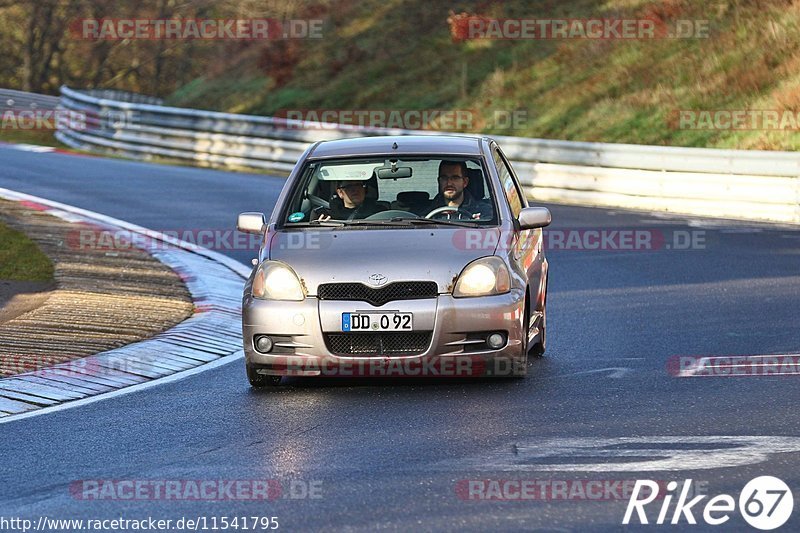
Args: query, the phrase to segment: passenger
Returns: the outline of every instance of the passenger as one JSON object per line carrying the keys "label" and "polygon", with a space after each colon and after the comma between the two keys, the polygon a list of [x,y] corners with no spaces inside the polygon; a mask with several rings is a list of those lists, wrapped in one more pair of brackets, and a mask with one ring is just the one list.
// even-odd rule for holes
{"label": "passenger", "polygon": [[377,203],[375,199],[366,197],[366,181],[341,181],[337,183],[336,192],[338,198],[332,199],[330,203],[330,209],[326,210],[319,216],[318,220],[323,221],[332,219],[339,220],[350,220],[363,219],[379,212],[385,211],[387,208]]}
{"label": "passenger", "polygon": [[483,219],[492,218],[493,210],[490,203],[482,199],[474,199],[467,188],[469,181],[466,162],[460,161],[448,161],[444,160],[439,164],[438,181],[438,187],[439,193],[432,199],[429,211],[446,206],[458,208],[457,216],[453,216],[453,212],[442,211],[436,218],[454,218]]}

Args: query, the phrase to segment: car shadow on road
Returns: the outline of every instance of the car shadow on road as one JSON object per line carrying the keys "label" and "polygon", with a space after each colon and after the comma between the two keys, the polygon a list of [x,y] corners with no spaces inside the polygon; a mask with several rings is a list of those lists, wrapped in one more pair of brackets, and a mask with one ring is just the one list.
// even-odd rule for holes
{"label": "car shadow on road", "polygon": [[406,388],[423,389],[427,388],[438,390],[445,388],[484,387],[488,386],[513,387],[525,386],[528,381],[535,380],[540,376],[548,376],[551,372],[548,357],[531,357],[528,361],[528,373],[526,377],[493,377],[481,376],[477,377],[429,376],[383,376],[377,375],[365,377],[337,376],[311,376],[307,377],[291,376],[284,376],[278,386],[266,387],[259,389],[250,388],[253,394],[266,394],[292,390],[364,388],[377,389],[383,388],[400,389]]}

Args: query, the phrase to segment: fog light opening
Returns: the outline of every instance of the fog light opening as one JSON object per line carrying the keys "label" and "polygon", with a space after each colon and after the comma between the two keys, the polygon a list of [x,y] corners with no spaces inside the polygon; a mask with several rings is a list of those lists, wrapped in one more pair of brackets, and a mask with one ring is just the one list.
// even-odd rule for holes
{"label": "fog light opening", "polygon": [[261,353],[269,353],[273,348],[273,343],[272,339],[268,336],[265,335],[255,336],[255,340],[254,344],[257,351]]}
{"label": "fog light opening", "polygon": [[504,346],[506,341],[504,335],[500,333],[492,333],[487,337],[486,342],[489,347],[493,349],[498,349]]}

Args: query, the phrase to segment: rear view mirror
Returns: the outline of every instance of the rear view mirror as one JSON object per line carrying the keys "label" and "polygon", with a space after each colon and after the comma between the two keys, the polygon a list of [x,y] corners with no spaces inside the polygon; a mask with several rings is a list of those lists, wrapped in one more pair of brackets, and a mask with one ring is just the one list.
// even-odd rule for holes
{"label": "rear view mirror", "polygon": [[520,230],[523,230],[541,228],[547,226],[551,223],[551,213],[547,208],[541,207],[530,207],[522,209],[518,218]]}
{"label": "rear view mirror", "polygon": [[237,224],[237,231],[244,233],[248,233],[260,235],[263,234],[266,221],[264,214],[259,212],[248,212],[239,214]]}
{"label": "rear view mirror", "polygon": [[411,167],[380,167],[376,169],[376,173],[379,179],[387,179],[410,178],[413,172]]}

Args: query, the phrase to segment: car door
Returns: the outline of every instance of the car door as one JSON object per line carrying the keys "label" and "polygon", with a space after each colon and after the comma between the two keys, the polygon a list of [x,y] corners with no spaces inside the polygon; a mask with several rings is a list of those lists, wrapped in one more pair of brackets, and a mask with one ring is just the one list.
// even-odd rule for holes
{"label": "car door", "polygon": [[[529,279],[534,273],[538,253],[541,248],[542,229],[528,230],[516,231],[512,239],[504,239],[510,244],[511,259],[517,263]],[[492,154],[497,170],[503,192],[509,205],[513,217],[517,218],[523,208],[527,207],[527,203],[513,169],[500,149],[495,144]]]}

